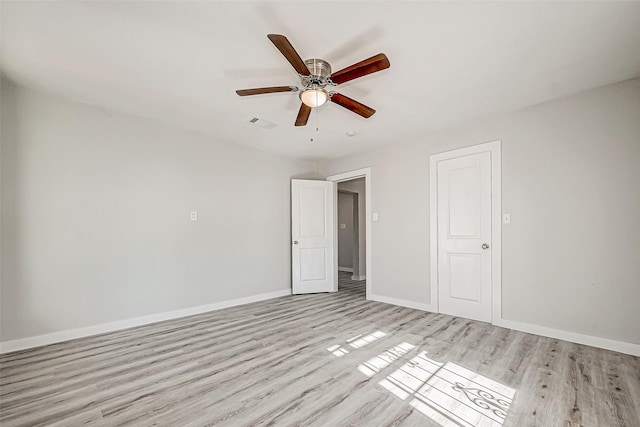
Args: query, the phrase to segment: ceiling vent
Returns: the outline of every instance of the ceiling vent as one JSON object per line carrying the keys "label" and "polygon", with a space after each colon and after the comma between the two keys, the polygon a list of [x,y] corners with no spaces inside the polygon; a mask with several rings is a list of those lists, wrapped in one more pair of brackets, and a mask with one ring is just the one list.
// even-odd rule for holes
{"label": "ceiling vent", "polygon": [[268,129],[272,129],[276,127],[278,125],[274,123],[263,119],[260,119],[255,117],[251,119],[248,122],[253,124],[262,128]]}

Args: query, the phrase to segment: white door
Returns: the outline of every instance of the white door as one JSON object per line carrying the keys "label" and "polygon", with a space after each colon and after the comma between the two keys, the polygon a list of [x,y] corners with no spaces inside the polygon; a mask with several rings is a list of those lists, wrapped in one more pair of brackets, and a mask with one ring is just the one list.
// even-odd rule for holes
{"label": "white door", "polygon": [[491,259],[492,253],[491,226],[491,155],[488,151],[446,160],[442,160],[437,163],[438,298],[439,312],[481,321],[491,322]]}
{"label": "white door", "polygon": [[334,249],[334,243],[336,239],[335,216],[336,196],[335,183],[327,181],[300,180],[294,179],[292,183],[292,286],[294,294],[329,292],[338,291],[337,278],[335,271],[337,264],[336,257],[337,253]]}

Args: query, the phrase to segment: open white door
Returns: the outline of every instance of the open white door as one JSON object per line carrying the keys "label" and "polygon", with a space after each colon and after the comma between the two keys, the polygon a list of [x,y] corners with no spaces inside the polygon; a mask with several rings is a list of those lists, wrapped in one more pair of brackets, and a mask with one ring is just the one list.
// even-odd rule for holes
{"label": "open white door", "polygon": [[437,212],[439,311],[443,313],[488,322],[492,319],[492,266],[491,179],[491,155],[488,151],[477,154],[466,155],[437,162]]}
{"label": "open white door", "polygon": [[334,292],[338,291],[337,278],[335,273],[337,253],[334,249],[336,231],[335,226],[335,200],[336,194],[334,182],[293,179],[292,184],[292,286],[294,294],[329,292]]}

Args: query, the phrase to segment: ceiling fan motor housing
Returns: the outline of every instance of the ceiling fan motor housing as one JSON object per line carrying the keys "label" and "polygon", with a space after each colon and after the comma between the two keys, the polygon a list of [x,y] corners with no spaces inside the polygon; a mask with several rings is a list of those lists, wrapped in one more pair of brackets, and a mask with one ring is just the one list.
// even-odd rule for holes
{"label": "ceiling fan motor housing", "polygon": [[327,78],[331,73],[331,68],[330,64],[326,61],[321,59],[317,59],[308,59],[304,61],[305,64],[309,70],[312,76],[316,77]]}
{"label": "ceiling fan motor housing", "polygon": [[331,83],[329,79],[331,72],[331,66],[327,61],[320,59],[313,58],[303,61],[309,70],[311,76],[301,76],[304,87],[318,86],[323,87]]}

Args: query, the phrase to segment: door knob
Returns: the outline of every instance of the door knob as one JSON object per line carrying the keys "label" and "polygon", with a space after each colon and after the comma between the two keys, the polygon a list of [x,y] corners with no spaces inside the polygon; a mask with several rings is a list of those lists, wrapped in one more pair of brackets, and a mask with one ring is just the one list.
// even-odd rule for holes
{"label": "door knob", "polygon": [[483,243],[481,247],[482,247],[483,250],[485,250],[489,248],[489,244],[485,243]]}
{"label": "door knob", "polygon": [[293,245],[298,245],[298,241],[297,240],[293,242],[295,244]]}

